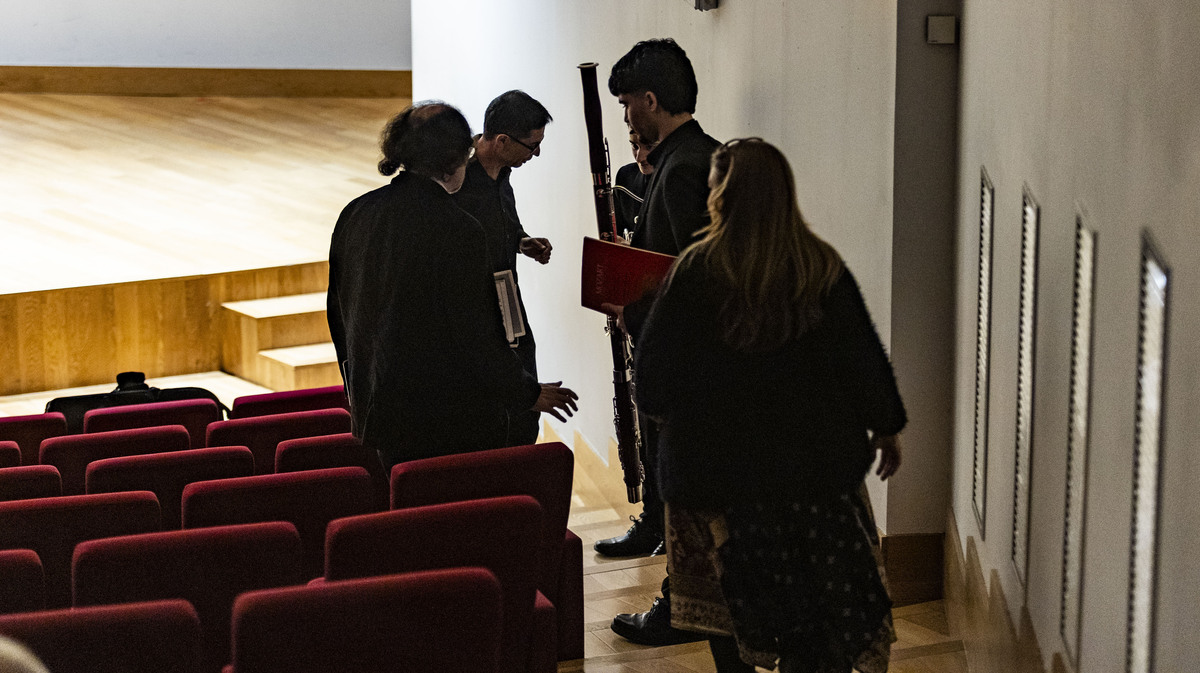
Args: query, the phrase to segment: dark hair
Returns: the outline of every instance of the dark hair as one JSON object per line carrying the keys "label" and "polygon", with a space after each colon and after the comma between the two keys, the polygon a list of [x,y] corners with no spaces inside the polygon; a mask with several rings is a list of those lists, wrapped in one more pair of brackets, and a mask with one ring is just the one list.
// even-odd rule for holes
{"label": "dark hair", "polygon": [[520,139],[528,136],[534,131],[545,127],[553,119],[547,109],[538,101],[525,92],[518,90],[511,90],[500,95],[493,99],[486,109],[483,125],[483,134],[489,138],[502,134]]}
{"label": "dark hair", "polygon": [[654,92],[659,104],[670,114],[695,113],[698,87],[692,65],[684,50],[670,37],[639,42],[613,65],[608,84],[611,95],[615,95]]}
{"label": "dark hair", "polygon": [[466,119],[458,109],[441,101],[423,101],[411,105],[388,122],[382,133],[381,148],[384,157],[378,164],[378,171],[385,176],[394,175],[400,168],[426,177],[437,178],[453,173],[467,158],[473,143],[472,132]]}

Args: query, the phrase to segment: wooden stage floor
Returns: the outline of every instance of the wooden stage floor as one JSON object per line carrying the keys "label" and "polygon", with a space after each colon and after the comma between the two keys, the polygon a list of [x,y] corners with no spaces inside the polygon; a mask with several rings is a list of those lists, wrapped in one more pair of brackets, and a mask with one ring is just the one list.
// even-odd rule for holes
{"label": "wooden stage floor", "polygon": [[388,118],[409,103],[407,99],[177,98],[18,94],[0,94],[0,259],[0,295],[292,265],[326,259],[330,234],[340,209],[352,198],[386,182],[376,171],[378,134]]}
{"label": "wooden stage floor", "polygon": [[387,120],[409,103],[409,99],[173,98],[0,93],[0,372],[0,396],[108,383],[119,370],[140,370],[155,378],[221,369],[217,313],[222,302],[324,290],[329,239],[338,214],[347,201],[388,181],[376,172],[378,136]]}

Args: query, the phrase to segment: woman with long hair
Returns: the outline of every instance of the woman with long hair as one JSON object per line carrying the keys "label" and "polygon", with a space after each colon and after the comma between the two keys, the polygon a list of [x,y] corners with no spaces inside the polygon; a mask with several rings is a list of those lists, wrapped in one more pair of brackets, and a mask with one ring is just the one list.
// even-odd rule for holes
{"label": "woman with long hair", "polygon": [[907,420],[890,365],[856,283],[836,250],[811,231],[798,209],[791,166],[779,150],[760,139],[738,139],[719,147],[712,156],[708,225],[678,259],[651,312],[635,354],[639,408],[662,423],[658,463],[661,493],[667,504],[667,552],[673,587],[673,626],[708,633],[719,673],[779,665],[782,672],[883,673],[893,635],[888,597],[877,555],[878,540],[863,481],[879,451],[879,475],[886,479],[900,466],[898,435]]}

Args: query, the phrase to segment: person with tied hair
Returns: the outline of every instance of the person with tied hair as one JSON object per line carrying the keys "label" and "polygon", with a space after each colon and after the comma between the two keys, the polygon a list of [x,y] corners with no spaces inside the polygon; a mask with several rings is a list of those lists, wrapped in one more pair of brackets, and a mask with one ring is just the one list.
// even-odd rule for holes
{"label": "person with tied hair", "polygon": [[[531,237],[526,232],[517,213],[515,197],[510,180],[511,172],[539,154],[546,126],[552,119],[545,107],[525,92],[513,89],[498,96],[488,106],[485,113],[483,133],[475,138],[473,158],[468,163],[462,187],[453,197],[457,205],[477,219],[482,226],[487,240],[491,271],[499,277],[511,273],[512,289],[525,334],[514,334],[510,343],[515,349],[525,371],[537,378],[536,346],[517,280],[517,255],[522,254],[542,264],[548,263],[553,248],[547,239]],[[537,439],[540,428],[540,412],[531,410],[513,417],[511,439],[514,444],[533,444]]]}
{"label": "person with tied hair", "polygon": [[[707,224],[708,171],[710,154],[720,144],[705,132],[694,118],[698,89],[694,70],[684,50],[671,38],[640,41],[613,65],[607,87],[625,110],[625,120],[641,141],[654,147],[646,159],[653,168],[629,243],[634,247],[676,256],[692,242],[697,231]],[[655,476],[657,429],[652,421],[643,423],[643,463],[646,469],[642,513],[624,535],[596,542],[593,547],[601,555],[612,556],[658,553],[663,543],[663,503],[656,490]],[[651,645],[665,645],[697,640],[700,636],[670,627],[670,577],[662,583],[662,594],[645,613],[617,614],[610,626],[615,633],[633,642]],[[631,335],[635,351],[640,345],[640,330],[654,298],[652,293],[624,307],[608,305],[602,307],[618,317],[618,322]],[[639,376],[635,369],[635,386]]]}
{"label": "person with tied hair", "polygon": [[343,209],[331,238],[327,316],[350,403],[354,434],[378,452],[386,469],[401,461],[510,445],[510,418],[532,409],[549,412],[559,418],[576,410],[576,395],[559,383],[540,384],[524,370],[505,338],[487,256],[486,240],[480,224],[454,204],[450,195],[461,187],[472,145],[471,129],[459,110],[437,101],[414,104],[392,119],[382,132],[380,173],[395,176],[389,184],[358,197]]}
{"label": "person with tied hair", "polygon": [[643,412],[661,421],[657,473],[667,512],[667,556],[673,584],[672,624],[708,634],[719,673],[754,670],[753,664],[790,673],[884,673],[893,636],[888,594],[879,565],[878,539],[863,481],[879,452],[879,477],[889,478],[900,465],[899,434],[907,420],[890,364],[855,280],[836,250],[810,230],[798,208],[792,171],[782,152],[759,138],[729,141],[713,153],[708,204],[711,222],[677,260],[651,310],[636,353],[638,403]]}

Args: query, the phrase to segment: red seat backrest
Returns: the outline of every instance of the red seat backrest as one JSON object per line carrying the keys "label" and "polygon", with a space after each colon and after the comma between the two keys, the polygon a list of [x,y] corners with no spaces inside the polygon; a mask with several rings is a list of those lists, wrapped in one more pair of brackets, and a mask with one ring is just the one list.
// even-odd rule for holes
{"label": "red seat backrest", "polygon": [[340,408],[349,410],[349,402],[342,385],[266,393],[239,397],[234,400],[230,415],[231,419],[332,408]]}
{"label": "red seat backrest", "polygon": [[76,545],[86,540],[155,531],[159,530],[160,520],[158,503],[153,493],[138,491],[108,494],[68,496],[6,502],[0,502],[0,549],[33,549],[40,558],[45,572],[47,606],[53,608],[68,607],[71,602],[71,557]]}
{"label": "red seat backrest", "polygon": [[6,440],[0,441],[0,468],[15,467],[22,465],[22,453],[19,445],[16,441]]}
{"label": "red seat backrest", "polygon": [[54,673],[200,673],[200,624],[195,610],[185,600],[166,601],[28,613],[0,616],[0,633],[19,641],[31,650]]}
{"label": "red seat backrest", "polygon": [[199,398],[192,399],[100,408],[87,411],[84,417],[84,432],[88,433],[172,425],[181,425],[186,428],[191,439],[190,449],[205,447],[206,429],[208,424],[222,419],[221,411],[212,399]]}
{"label": "red seat backrest", "polygon": [[282,522],[163,532],[87,541],[77,547],[73,563],[74,606],[82,606],[176,598],[188,600],[199,615],[203,633],[205,670],[217,672],[229,661],[230,614],[236,595],[250,590],[293,585],[300,582],[300,539],[293,525]]}
{"label": "red seat backrest", "polygon": [[95,460],[114,457],[184,450],[190,448],[190,440],[186,428],[176,425],[74,435],[50,438],[43,441],[40,452],[40,463],[57,467],[61,476],[64,495],[80,495],[86,492],[86,470],[89,463]]}
{"label": "red seat backrest", "polygon": [[271,474],[274,470],[276,448],[281,441],[297,438],[350,432],[350,414],[344,409],[322,409],[318,410],[234,419],[212,423],[207,427],[207,446],[246,446],[254,453],[256,474]]}
{"label": "red seat backrest", "polygon": [[534,599],[538,577],[537,566],[542,520],[541,507],[530,496],[510,496],[397,510],[336,520],[329,525],[326,542],[326,581],[435,569],[466,566],[483,567],[495,574],[502,587],[504,620],[502,642],[502,671],[524,671],[529,660]]}
{"label": "red seat backrest", "polygon": [[30,465],[39,463],[39,447],[45,438],[67,435],[67,423],[64,415],[57,411],[43,414],[7,417],[0,417],[0,440],[15,441],[20,446],[22,455],[22,465]]}
{"label": "red seat backrest", "polygon": [[560,442],[539,444],[459,454],[411,461],[394,466],[391,473],[391,505],[393,509],[465,500],[515,495],[532,496],[542,508],[545,524],[542,540],[543,557],[539,562],[540,572],[539,589],[553,601],[557,592],[563,541],[567,529],[573,481],[574,457],[570,449]]}
{"label": "red seat backrest", "polygon": [[116,457],[94,461],[88,465],[86,476],[86,489],[88,493],[98,493],[137,490],[147,490],[155,493],[160,503],[163,530],[178,530],[181,526],[181,497],[186,485],[199,481],[247,476],[254,473],[253,454],[245,447],[213,447],[163,453]]}
{"label": "red seat backrest", "polygon": [[296,526],[303,544],[305,576],[309,578],[321,576],[324,566],[324,544],[327,524],[332,520],[376,511],[374,493],[368,472],[358,467],[348,467],[290,473],[261,475],[192,483],[184,488],[182,499],[182,524],[185,529],[269,521],[286,521]]}
{"label": "red seat backrest", "polygon": [[4,587],[0,594],[0,614],[34,611],[45,609],[45,577],[41,562],[36,552],[28,549],[0,550],[0,586]]}
{"label": "red seat backrest", "polygon": [[233,673],[323,673],[347,669],[350,661],[356,671],[420,671],[424,673],[498,673],[502,623],[501,588],[493,573],[481,568],[456,568],[251,592],[238,597],[233,610]]}
{"label": "red seat backrest", "polygon": [[61,480],[57,468],[51,465],[36,465],[0,468],[0,501],[9,501],[62,496]]}

